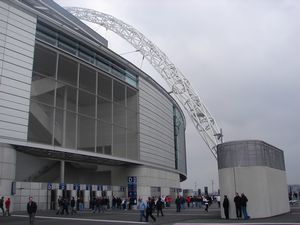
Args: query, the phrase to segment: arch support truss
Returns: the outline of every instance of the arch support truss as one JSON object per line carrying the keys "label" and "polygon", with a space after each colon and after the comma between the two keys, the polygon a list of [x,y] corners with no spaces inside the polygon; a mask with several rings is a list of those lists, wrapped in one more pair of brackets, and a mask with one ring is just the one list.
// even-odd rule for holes
{"label": "arch support truss", "polygon": [[190,83],[173,63],[168,58],[165,53],[164,53],[140,32],[131,26],[116,18],[110,15],[106,14],[90,9],[74,7],[65,7],[68,11],[79,19],[94,23],[103,26],[108,30],[112,31],[128,42],[143,55],[160,75],[164,78],[174,95],[184,108],[192,120],[197,130],[209,148],[213,155],[217,158],[216,149],[217,144],[221,143],[222,136],[214,118],[212,116],[196,92],[192,87]]}

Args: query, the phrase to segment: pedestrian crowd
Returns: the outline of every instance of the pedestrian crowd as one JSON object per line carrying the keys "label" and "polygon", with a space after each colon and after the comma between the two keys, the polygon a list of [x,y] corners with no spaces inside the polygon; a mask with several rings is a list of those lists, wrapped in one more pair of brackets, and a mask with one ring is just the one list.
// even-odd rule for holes
{"label": "pedestrian crowd", "polygon": [[[163,209],[171,206],[173,200],[170,196],[164,197],[148,197],[146,201],[145,201],[140,197],[136,203],[133,199],[120,198],[113,196],[112,201],[112,209],[128,210],[133,208],[131,206],[137,204],[137,209],[139,212],[139,220],[147,222],[149,221],[149,217],[155,222],[157,217],[164,216]],[[205,206],[204,210],[207,211],[213,200],[217,201],[220,208],[220,199],[216,197],[216,198],[207,195],[203,196],[188,196],[185,198],[179,195],[175,198],[176,212],[179,212],[186,207],[190,208]],[[57,203],[58,207],[56,213],[57,215],[72,214],[77,214],[77,211],[82,211],[84,208],[84,201],[78,197],[76,201],[74,197],[70,199],[59,196]],[[247,212],[247,205],[248,199],[243,192],[240,196],[237,192],[233,200],[235,205],[237,219],[242,219],[242,215],[245,220],[250,218]],[[93,213],[100,213],[110,209],[110,200],[106,197],[95,197],[90,202],[90,208]],[[29,197],[29,200],[27,204],[27,212],[29,216],[29,224],[34,224],[35,215],[37,211],[37,204],[34,202],[32,197]],[[10,216],[10,208],[11,202],[10,198],[5,199],[1,196],[0,203],[0,207],[3,216]],[[228,196],[224,194],[223,205],[225,218],[229,220],[229,208],[230,206]],[[153,215],[156,211],[156,217]]]}
{"label": "pedestrian crowd", "polygon": [[[245,220],[246,220],[250,218],[250,217],[247,212],[247,205],[248,199],[244,193],[240,193],[242,194],[240,196],[237,192],[234,198],[234,200],[236,212],[236,216],[238,220],[241,219],[242,219],[242,214]],[[225,218],[228,219],[229,219],[229,200],[227,195],[224,195],[223,205]]]}
{"label": "pedestrian crowd", "polygon": [[[10,208],[11,202],[9,196],[5,201],[4,197],[1,197],[0,202],[0,208],[2,211],[2,215],[5,216],[10,216]],[[5,205],[5,209],[4,211],[4,207]]]}

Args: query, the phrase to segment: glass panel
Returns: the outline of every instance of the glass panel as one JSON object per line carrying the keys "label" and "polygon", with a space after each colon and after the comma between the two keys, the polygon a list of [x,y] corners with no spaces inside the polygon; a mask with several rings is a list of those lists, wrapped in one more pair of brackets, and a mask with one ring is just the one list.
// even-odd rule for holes
{"label": "glass panel", "polygon": [[95,150],[95,120],[82,116],[78,116],[78,126],[77,145],[77,149],[79,149],[94,152]]}
{"label": "glass panel", "polygon": [[46,76],[55,77],[56,69],[56,61],[57,53],[44,47],[40,45],[36,44],[35,47],[34,54],[33,71]]}
{"label": "glass panel", "polygon": [[90,62],[90,63],[94,63],[94,52],[82,46],[79,46],[79,49],[78,56],[84,60]]}
{"label": "glass panel", "polygon": [[99,68],[104,70],[105,71],[110,72],[111,68],[109,61],[106,60],[101,57],[97,56],[96,57],[96,64],[98,68],[99,66]]}
{"label": "glass panel", "polygon": [[127,110],[127,128],[133,131],[136,131],[137,129],[137,113],[135,111]]}
{"label": "glass panel", "polygon": [[31,101],[30,106],[29,120],[28,129],[28,141],[37,142],[45,144],[52,144],[53,121],[53,108],[42,104],[39,104],[33,101]]}
{"label": "glass panel", "polygon": [[97,100],[97,118],[103,120],[104,120],[111,123],[112,121],[112,103],[109,101],[100,97],[98,97]]}
{"label": "glass panel", "polygon": [[134,131],[127,130],[127,158],[134,159],[134,160],[138,160],[137,142],[137,133]]}
{"label": "glass panel", "polygon": [[125,85],[115,80],[114,79],[113,88],[113,96],[114,102],[118,102],[120,104],[125,105]]}
{"label": "glass panel", "polygon": [[138,80],[136,75],[134,75],[131,73],[127,71],[125,71],[126,73],[125,81],[129,84],[135,87],[137,87],[137,82]]}
{"label": "glass panel", "polygon": [[62,55],[60,55],[58,65],[58,80],[66,82],[75,86],[77,86],[77,79],[78,67],[78,63]]}
{"label": "glass panel", "polygon": [[125,74],[124,73],[126,72],[122,71],[122,69],[118,68],[117,68],[114,66],[113,65],[111,72],[111,73],[117,77],[122,80],[125,80]]}
{"label": "glass panel", "polygon": [[31,89],[31,99],[47,104],[52,105],[54,105],[54,100],[55,80],[45,77],[39,76],[34,73],[33,75],[33,79]]}
{"label": "glass panel", "polygon": [[55,125],[54,141],[54,145],[61,146],[63,146],[63,135],[64,129],[63,124],[64,124],[63,120],[64,116],[64,111],[59,109],[56,109],[55,114],[55,122],[54,127]]}
{"label": "glass panel", "polygon": [[131,88],[127,87],[127,107],[132,110],[137,111],[137,91]]}
{"label": "glass panel", "polygon": [[37,26],[37,30],[44,33],[45,34],[52,37],[52,38],[56,38],[57,33],[56,32],[52,30],[43,23],[42,23],[39,21],[38,20]]}
{"label": "glass panel", "polygon": [[70,148],[75,148],[76,146],[76,115],[75,113],[67,112],[66,121],[65,138],[65,147]]}
{"label": "glass panel", "polygon": [[112,125],[101,121],[97,121],[97,146],[96,148],[99,153],[107,154],[111,155],[112,136]]}
{"label": "glass panel", "polygon": [[126,132],[125,128],[117,127],[119,126],[114,126],[113,133],[113,155],[116,156],[125,158],[126,156]]}
{"label": "glass panel", "polygon": [[123,127],[126,127],[126,112],[125,107],[116,103],[114,103],[113,114],[113,123],[119,125]]}
{"label": "glass panel", "polygon": [[82,88],[87,90],[93,93],[95,93],[96,87],[96,72],[95,70],[85,66],[81,64],[80,66],[79,83],[79,88]]}
{"label": "glass panel", "polygon": [[95,117],[95,96],[86,92],[82,91],[79,91],[78,104],[78,113],[84,114],[93,117]]}
{"label": "glass panel", "polygon": [[58,47],[72,54],[76,55],[77,49],[77,43],[73,41],[69,38],[65,37],[62,35],[60,35],[59,38]]}
{"label": "glass panel", "polygon": [[136,88],[137,88],[137,81],[132,79],[128,77],[125,78],[126,83],[127,83]]}
{"label": "glass panel", "polygon": [[37,31],[36,36],[36,38],[46,42],[52,45],[56,46],[56,37],[52,37],[47,34],[40,31]]}
{"label": "glass panel", "polygon": [[58,107],[72,111],[76,112],[76,103],[77,93],[76,89],[70,86],[68,86],[62,83],[57,83],[56,98],[56,107]]}
{"label": "glass panel", "polygon": [[109,77],[102,74],[98,73],[98,95],[100,95],[102,97],[106,98],[110,100],[112,99],[112,78]]}

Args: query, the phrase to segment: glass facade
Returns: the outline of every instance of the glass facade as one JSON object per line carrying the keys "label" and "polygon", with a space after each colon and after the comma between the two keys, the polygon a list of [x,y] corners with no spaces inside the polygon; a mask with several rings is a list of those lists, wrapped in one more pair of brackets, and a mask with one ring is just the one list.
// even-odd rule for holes
{"label": "glass facade", "polygon": [[[139,159],[137,148],[138,138],[137,120],[138,114],[138,91],[130,84],[120,80],[89,64],[75,57],[57,49],[50,45],[37,41],[35,48],[31,93],[31,99],[28,132],[28,141],[93,152],[132,159]],[[67,43],[62,46],[67,49]]]}
{"label": "glass facade", "polygon": [[186,152],[185,133],[185,121],[183,117],[183,115],[175,105],[174,104],[173,110],[174,116],[173,114],[174,132],[174,136],[175,156],[175,169],[177,169],[185,173],[187,172],[186,163]]}
{"label": "glass facade", "polygon": [[[60,49],[85,61],[114,76],[132,86],[137,88],[138,84],[138,77],[131,71],[123,67],[116,62],[109,59],[99,52],[95,51],[89,47],[77,41],[71,37],[45,24],[38,20],[36,37],[40,41],[46,43]],[[45,73],[49,73],[53,75],[54,73],[53,68],[54,70],[53,64],[56,61],[52,61],[43,68]],[[85,79],[88,84],[84,83],[85,81],[82,80],[82,85],[86,85],[93,84],[92,82],[94,79],[92,74],[90,77],[92,79]],[[65,61],[62,60],[58,63],[69,65],[68,59]],[[74,82],[75,77],[73,76],[69,77],[65,75],[64,79],[70,78]],[[42,53],[45,54],[52,54],[50,53]],[[87,78],[90,75],[86,75]],[[64,70],[63,68],[60,69]]]}

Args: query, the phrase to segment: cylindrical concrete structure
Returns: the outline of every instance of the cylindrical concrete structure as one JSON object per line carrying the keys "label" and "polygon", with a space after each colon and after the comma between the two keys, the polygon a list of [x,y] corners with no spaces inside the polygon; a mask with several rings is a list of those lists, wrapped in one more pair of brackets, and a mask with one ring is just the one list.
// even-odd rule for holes
{"label": "cylindrical concrete structure", "polygon": [[[286,177],[283,151],[262,141],[256,140],[248,140],[244,141],[234,141],[221,144],[217,147],[218,160],[219,182],[221,194],[221,203],[223,202],[224,194],[228,196],[230,202],[229,215],[230,218],[237,218],[236,213],[234,199],[236,192],[240,194],[243,193],[248,197],[247,209],[248,213],[251,218],[260,218],[269,217],[289,212],[290,210],[288,202],[288,193]],[[225,218],[223,210],[221,211],[222,218]]]}

